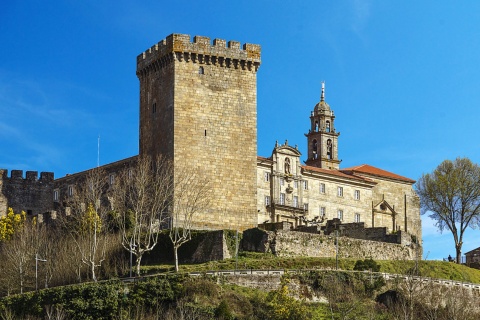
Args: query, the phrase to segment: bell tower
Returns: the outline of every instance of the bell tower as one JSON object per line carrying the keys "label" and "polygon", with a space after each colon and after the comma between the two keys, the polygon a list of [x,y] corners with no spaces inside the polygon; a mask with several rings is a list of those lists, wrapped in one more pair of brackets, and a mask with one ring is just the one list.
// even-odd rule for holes
{"label": "bell tower", "polygon": [[338,170],[341,160],[338,159],[338,138],[341,133],[336,131],[334,122],[335,118],[333,110],[331,110],[329,105],[325,101],[325,83],[322,82],[320,102],[315,105],[310,117],[311,123],[311,127],[308,133],[306,134],[308,147],[308,158],[305,163],[308,165],[326,169],[334,169]]}

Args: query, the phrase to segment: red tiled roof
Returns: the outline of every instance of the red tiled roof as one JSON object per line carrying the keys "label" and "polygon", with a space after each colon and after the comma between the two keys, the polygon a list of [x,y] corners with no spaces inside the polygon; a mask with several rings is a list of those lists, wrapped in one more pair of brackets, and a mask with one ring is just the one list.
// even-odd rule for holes
{"label": "red tiled roof", "polygon": [[377,176],[384,177],[392,179],[399,180],[411,183],[415,183],[417,181],[398,175],[388,171],[377,168],[367,164],[363,164],[363,165],[347,168],[342,169],[339,171],[348,172],[352,172],[353,174],[357,172],[360,173]]}
{"label": "red tiled roof", "polygon": [[268,158],[260,156],[257,155],[257,161],[273,161],[269,158]]}
{"label": "red tiled roof", "polygon": [[302,166],[301,168],[305,170],[317,172],[322,173],[328,175],[332,175],[343,178],[347,179],[351,179],[358,180],[366,182],[373,182],[373,181],[369,179],[364,177],[356,176],[339,171],[340,170],[325,169],[312,166]]}

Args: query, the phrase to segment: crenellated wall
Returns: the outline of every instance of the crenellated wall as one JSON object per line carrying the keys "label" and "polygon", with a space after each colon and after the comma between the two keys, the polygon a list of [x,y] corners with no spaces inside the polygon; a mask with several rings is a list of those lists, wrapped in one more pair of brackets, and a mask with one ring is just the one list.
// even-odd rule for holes
{"label": "crenellated wall", "polygon": [[[176,59],[188,61],[197,61],[201,63],[212,64],[216,64],[227,67],[238,67],[251,69],[255,67],[255,72],[260,64],[260,55],[261,49],[260,45],[245,43],[240,49],[240,42],[234,41],[228,41],[228,47],[226,40],[220,39],[214,39],[212,45],[209,37],[201,36],[194,36],[192,43],[190,35],[182,34],[172,34],[137,56],[137,74],[139,77],[152,70],[158,70]],[[174,56],[170,53],[176,53]]]}
{"label": "crenellated wall", "polygon": [[41,172],[39,177],[37,171],[27,171],[25,177],[22,170],[12,170],[9,177],[7,169],[0,169],[0,215],[5,215],[9,206],[17,213],[24,211],[30,215],[36,215],[45,213],[53,210],[53,196],[54,174],[51,172]]}

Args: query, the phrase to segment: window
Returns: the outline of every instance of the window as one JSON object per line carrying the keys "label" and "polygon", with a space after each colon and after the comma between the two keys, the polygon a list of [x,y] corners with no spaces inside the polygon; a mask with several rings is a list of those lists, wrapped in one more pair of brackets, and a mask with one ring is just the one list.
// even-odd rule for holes
{"label": "window", "polygon": [[297,189],[298,187],[298,182],[296,179],[294,182],[294,188]]}
{"label": "window", "polygon": [[359,190],[355,190],[354,193],[354,199],[356,200],[360,200],[360,192]]}
{"label": "window", "polygon": [[337,213],[337,218],[343,221],[343,210],[338,210]]}
{"label": "window", "polygon": [[110,174],[109,177],[109,184],[112,185],[114,184],[115,176],[114,174]]}
{"label": "window", "polygon": [[333,158],[333,154],[332,150],[333,148],[331,139],[328,139],[327,142],[327,146],[326,150],[327,156],[328,159],[332,159]]}
{"label": "window", "polygon": [[71,186],[68,186],[68,194],[69,196],[73,196],[73,186],[69,185]]}
{"label": "window", "polygon": [[354,222],[359,223],[360,221],[360,214],[359,213],[355,213],[354,218]]}
{"label": "window", "polygon": [[313,158],[313,159],[317,159],[318,157],[318,151],[317,140],[313,140],[312,144]]}
{"label": "window", "polygon": [[270,204],[270,196],[265,196],[265,206],[269,206]]}
{"label": "window", "polygon": [[264,180],[265,182],[269,182],[270,180],[270,173],[266,171],[264,173]]}
{"label": "window", "polygon": [[337,187],[337,196],[339,197],[343,197],[343,187]]}
{"label": "window", "polygon": [[327,120],[326,123],[326,132],[330,132],[330,121]]}
{"label": "window", "polygon": [[308,181],[304,180],[303,182],[303,186],[304,190],[308,190]]}
{"label": "window", "polygon": [[294,207],[298,207],[298,196],[294,196],[293,199],[293,205]]}
{"label": "window", "polygon": [[320,183],[320,187],[319,189],[320,193],[325,194],[325,185],[324,183]]}
{"label": "window", "polygon": [[59,191],[57,188],[55,191],[54,189],[53,196],[53,200],[56,202],[58,202],[59,198]]}
{"label": "window", "polygon": [[324,207],[320,207],[319,212],[319,216],[322,218],[326,216],[326,208]]}
{"label": "window", "polygon": [[303,207],[304,209],[304,211],[308,211],[308,203],[304,203]]}
{"label": "window", "polygon": [[280,205],[285,205],[285,193],[281,193],[280,196]]}
{"label": "window", "polygon": [[157,107],[156,103],[157,102],[153,103],[152,108],[152,113],[156,113]]}
{"label": "window", "polygon": [[202,67],[199,67],[198,72],[198,74],[203,75],[204,73],[204,67],[200,66]]}
{"label": "window", "polygon": [[283,186],[284,186],[284,179],[282,178],[280,178],[280,185]]}

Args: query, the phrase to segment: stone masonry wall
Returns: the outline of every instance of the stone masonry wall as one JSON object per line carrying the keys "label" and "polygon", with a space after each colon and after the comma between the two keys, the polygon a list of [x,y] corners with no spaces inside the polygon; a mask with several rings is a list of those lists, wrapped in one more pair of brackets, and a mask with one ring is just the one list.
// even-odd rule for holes
{"label": "stone masonry wall", "polygon": [[24,178],[22,170],[12,170],[9,178],[8,174],[8,170],[0,169],[0,216],[5,215],[9,206],[17,213],[24,211],[29,215],[36,215],[45,213],[53,210],[53,186],[54,176],[52,172],[41,172],[39,177],[37,171],[27,171]]}
{"label": "stone masonry wall", "polygon": [[256,73],[260,63],[260,45],[244,44],[242,49],[239,42],[215,39],[212,44],[209,37],[194,36],[192,43],[189,35],[173,34],[137,57],[137,74],[140,80],[141,109],[140,128],[140,154],[149,153],[155,155],[162,154],[173,160],[175,171],[188,169],[199,170],[207,175],[212,188],[210,209],[197,215],[195,227],[201,229],[221,229],[225,228],[243,230],[257,225],[256,192],[257,133],[256,86]]}
{"label": "stone masonry wall", "polygon": [[[266,252],[271,252],[278,256],[285,257],[296,257],[300,256],[319,257],[334,257],[336,251],[335,240],[335,236],[328,236],[298,232],[284,231],[266,231],[258,229],[253,229],[244,231],[242,242],[242,248],[247,251]],[[338,237],[339,249],[339,257],[359,259],[371,258],[375,260],[411,260],[415,258],[415,251],[411,247],[397,244],[357,239],[342,237]]]}

